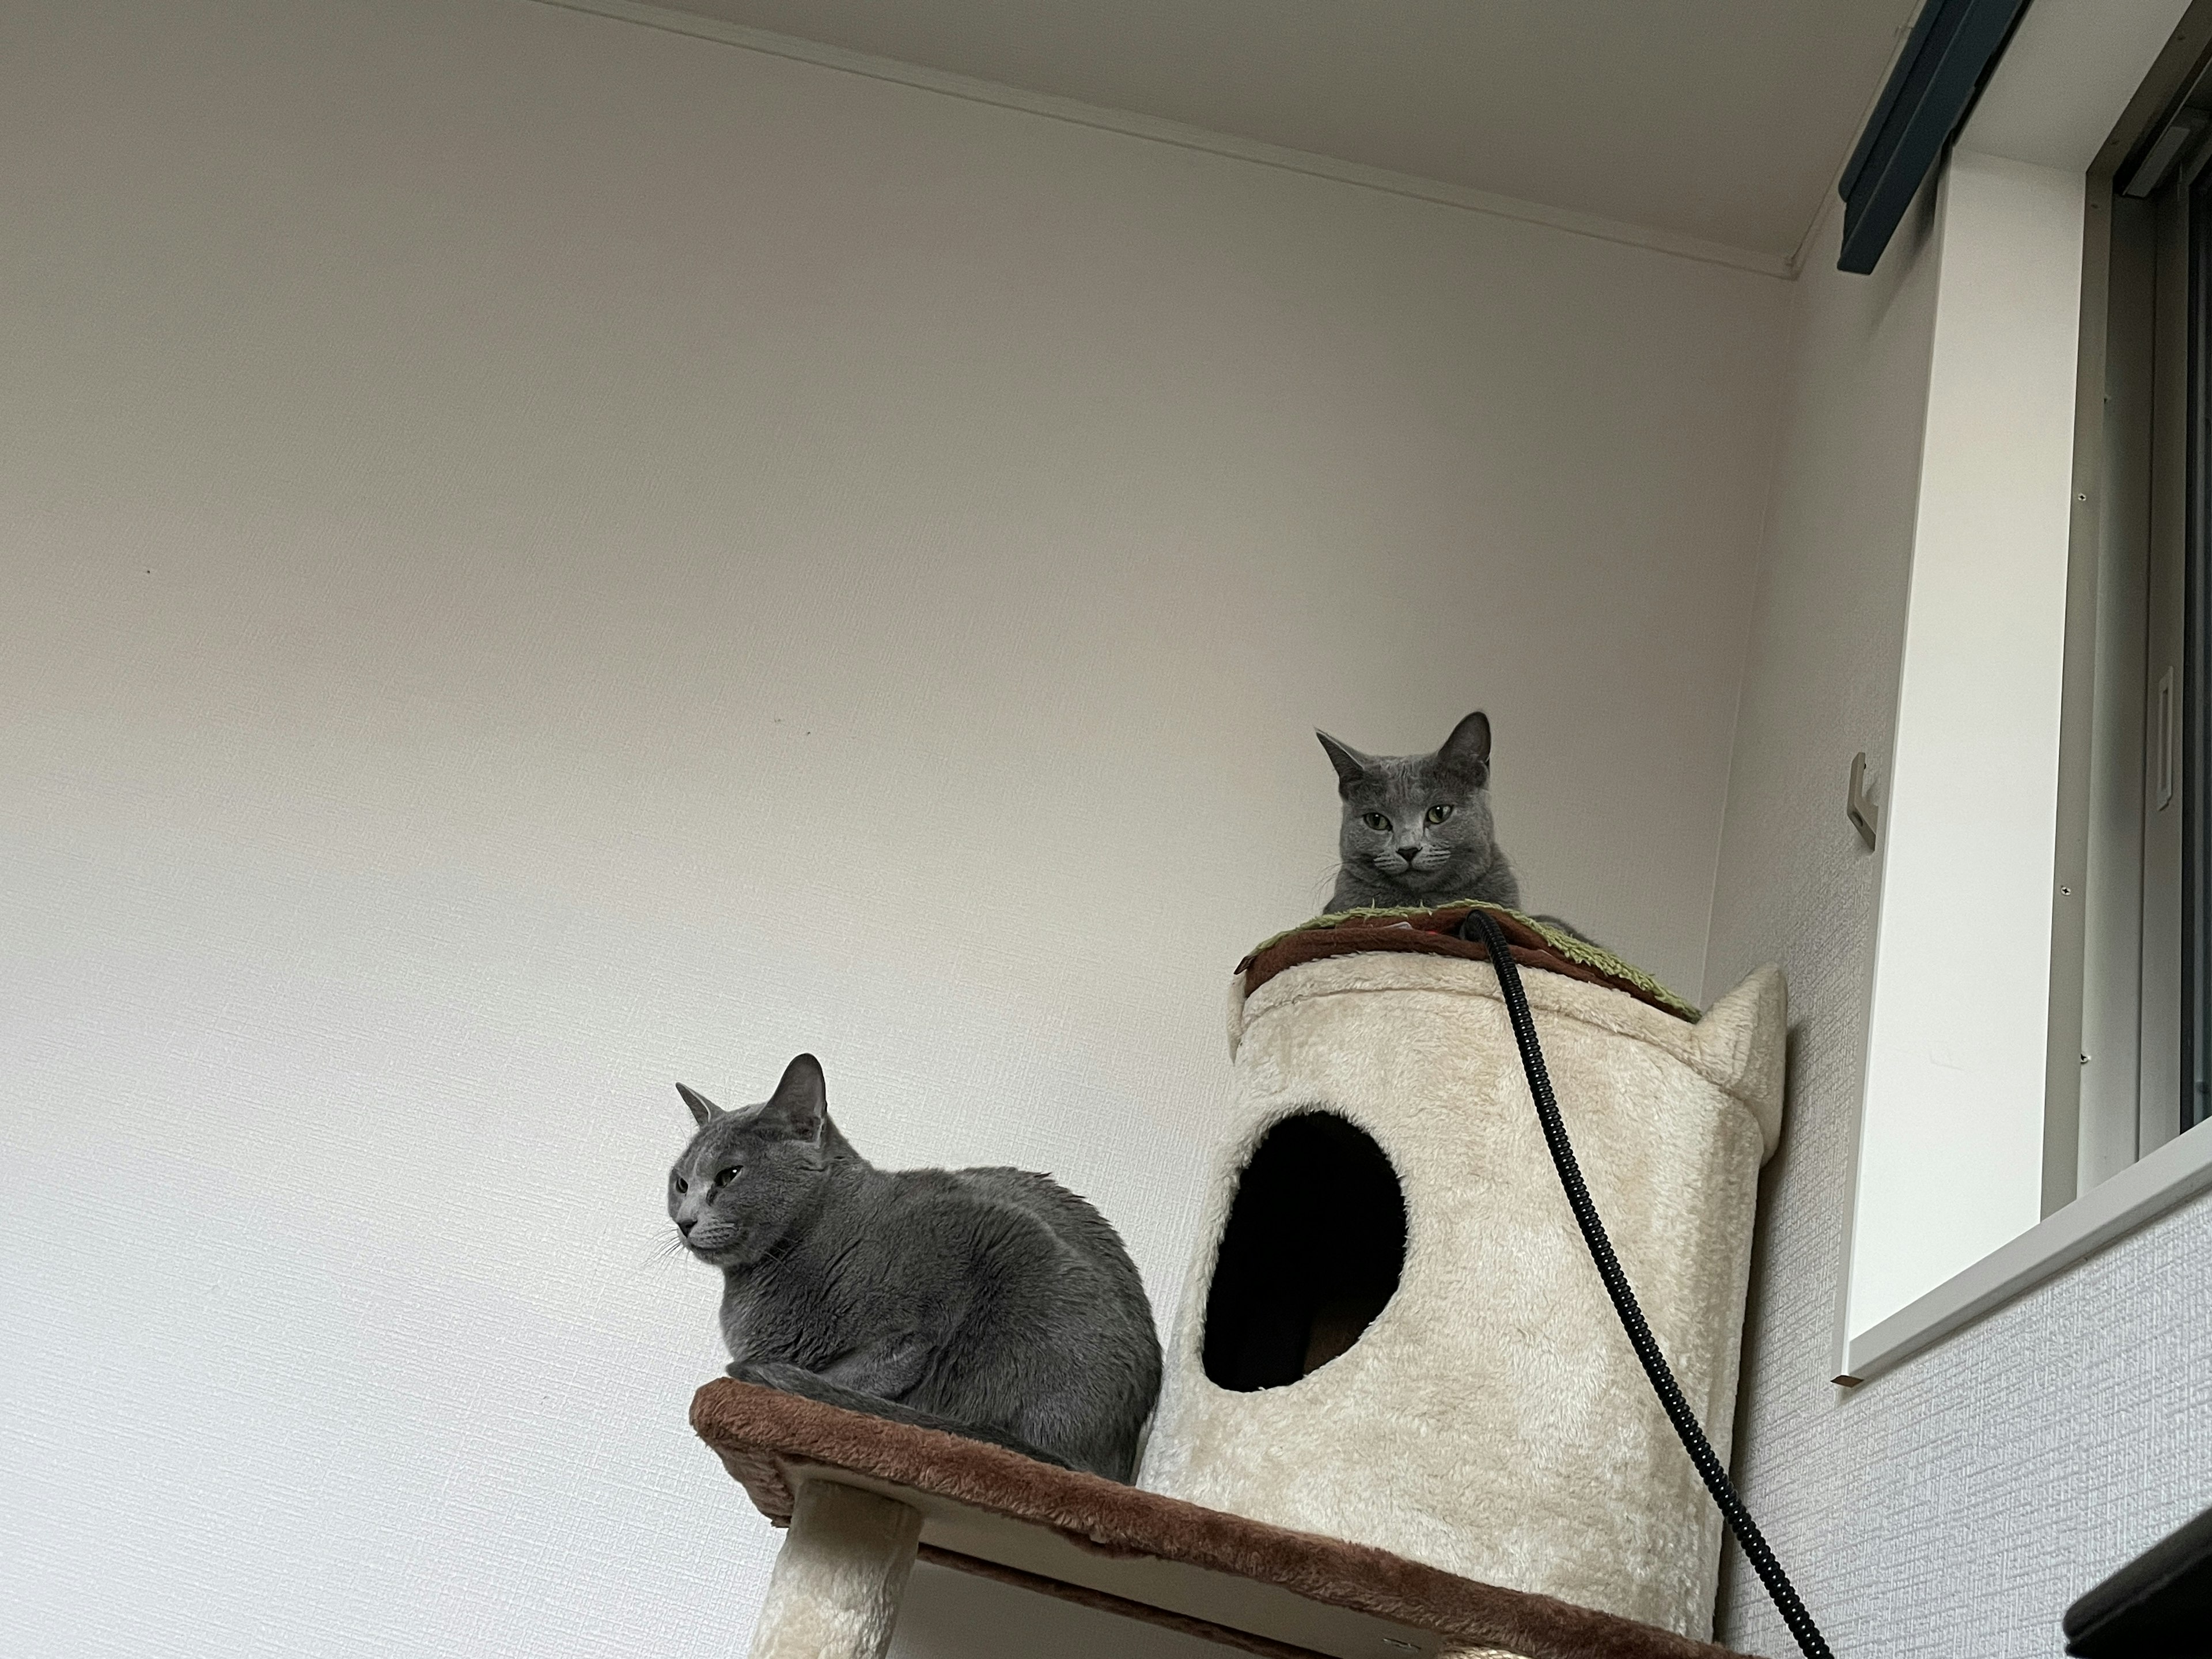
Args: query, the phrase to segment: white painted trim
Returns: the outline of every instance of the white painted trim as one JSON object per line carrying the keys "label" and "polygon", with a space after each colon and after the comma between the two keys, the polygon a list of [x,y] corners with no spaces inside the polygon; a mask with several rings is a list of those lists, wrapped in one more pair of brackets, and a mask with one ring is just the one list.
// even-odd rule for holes
{"label": "white painted trim", "polygon": [[2206,1122],[2173,1139],[1958,1274],[1847,1342],[1838,1384],[1855,1385],[1880,1374],[2212,1186],[2212,1122]]}
{"label": "white painted trim", "polygon": [[2077,173],[2087,170],[2185,15],[2191,0],[2037,0],[2021,15],[2017,30],[1958,137],[1960,148]]}
{"label": "white painted trim", "polygon": [[[1958,149],[1942,174],[1936,227],[1937,300],[1897,714],[1883,812],[1884,854],[1850,1262],[1849,1332],[1859,1336],[2041,1219],[2042,1130],[2062,676],[2069,546],[2083,210],[2081,175]],[[1960,967],[1960,941],[1973,941],[1972,969]]]}
{"label": "white painted trim", "polygon": [[1310,153],[1127,112],[1114,110],[671,9],[639,0],[537,0],[542,3],[1079,125],[1620,244],[1785,280],[1795,276],[1790,257],[1756,252]]}

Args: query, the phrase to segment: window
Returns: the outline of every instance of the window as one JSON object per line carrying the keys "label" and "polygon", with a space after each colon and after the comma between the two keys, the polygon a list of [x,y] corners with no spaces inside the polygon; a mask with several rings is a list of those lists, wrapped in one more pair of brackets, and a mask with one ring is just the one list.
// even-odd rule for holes
{"label": "window", "polygon": [[[2076,585],[2075,608],[2093,607],[2093,619],[2075,618],[2069,679],[2087,696],[2065,739],[2087,750],[2087,786],[2060,837],[2079,848],[2079,958],[2054,961],[2054,997],[2079,994],[2080,1039],[2074,1079],[2052,1066],[2050,1120],[2075,1130],[2046,1140],[2045,1213],[2074,1200],[2205,1119],[2212,1066],[2212,720],[2207,720],[2212,555],[2208,553],[2207,363],[2212,356],[2212,79],[2207,76],[2138,146],[2141,155],[2111,198],[2102,434],[2093,585]],[[2056,951],[2071,948],[2064,926],[2053,929]],[[2060,914],[2071,899],[2062,877]]]}
{"label": "window", "polygon": [[2212,0],[2195,0],[2187,15],[2116,11],[2086,0],[2045,0],[2030,9],[1946,162],[1925,232],[1868,313],[1896,349],[1932,314],[1905,635],[1883,826],[1869,1027],[1845,1279],[1838,1288],[1837,1382],[1873,1377],[2212,1185],[2212,1137],[2199,1080],[2212,1081],[2212,450],[2200,438],[2212,415]]}

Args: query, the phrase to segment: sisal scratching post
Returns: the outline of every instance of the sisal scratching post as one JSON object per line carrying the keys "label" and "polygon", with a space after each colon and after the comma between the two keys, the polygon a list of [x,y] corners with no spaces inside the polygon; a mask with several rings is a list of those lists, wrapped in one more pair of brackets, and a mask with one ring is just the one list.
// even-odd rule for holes
{"label": "sisal scratching post", "polygon": [[815,1478],[799,1486],[785,1541],[779,1551],[750,1651],[750,1659],[881,1659],[888,1649],[902,1594],[916,1554],[922,1516],[914,1508],[862,1489]]}
{"label": "sisal scratching post", "polygon": [[[1700,1638],[1711,1631],[1722,1523],[1650,1390],[1588,1255],[1545,1146],[1488,961],[1401,951],[1402,933],[1358,952],[1297,961],[1231,1000],[1236,1093],[1166,1361],[1164,1391],[1138,1482],[1148,1490],[1284,1527],[1375,1546],[1475,1580],[1546,1595]],[[1759,1170],[1778,1136],[1787,1006],[1778,970],[1759,969],[1695,1024],[1650,999],[1534,965],[1524,979],[1567,1127],[1616,1249],[1690,1403],[1723,1458],[1728,1456]]]}

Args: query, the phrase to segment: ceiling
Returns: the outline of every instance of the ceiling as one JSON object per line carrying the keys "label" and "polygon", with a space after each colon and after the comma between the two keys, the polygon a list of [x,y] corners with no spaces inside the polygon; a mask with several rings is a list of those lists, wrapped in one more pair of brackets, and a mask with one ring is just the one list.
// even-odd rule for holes
{"label": "ceiling", "polygon": [[1830,188],[1918,0],[661,0],[670,9],[906,63],[1778,257],[1794,253]]}

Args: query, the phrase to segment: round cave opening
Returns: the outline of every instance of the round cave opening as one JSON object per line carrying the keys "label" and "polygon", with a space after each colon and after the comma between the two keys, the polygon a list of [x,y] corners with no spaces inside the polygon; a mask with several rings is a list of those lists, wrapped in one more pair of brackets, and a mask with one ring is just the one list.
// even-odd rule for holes
{"label": "round cave opening", "polygon": [[1403,1190],[1386,1153],[1370,1134],[1337,1113],[1313,1109],[1284,1118],[1267,1129],[1242,1173],[1217,1255],[1202,1332],[1202,1364],[1208,1380],[1226,1390],[1250,1392],[1292,1383],[1351,1350],[1394,1295],[1400,1282],[1407,1237]]}

